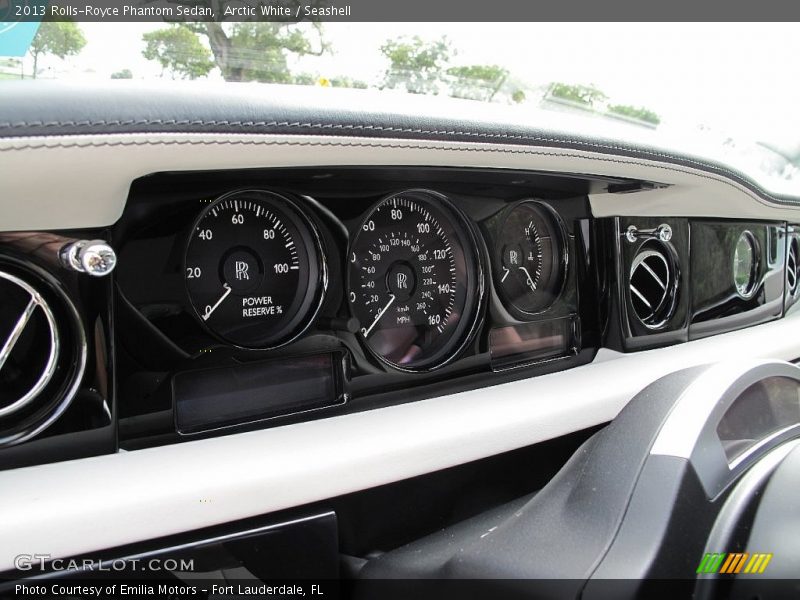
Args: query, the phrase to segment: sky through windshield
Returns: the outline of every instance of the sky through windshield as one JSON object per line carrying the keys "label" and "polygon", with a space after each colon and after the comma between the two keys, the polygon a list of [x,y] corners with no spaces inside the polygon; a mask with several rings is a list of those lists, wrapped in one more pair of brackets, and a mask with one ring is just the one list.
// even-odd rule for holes
{"label": "sky through windshield", "polygon": [[[785,180],[795,179],[797,156],[800,152],[799,124],[800,88],[791,57],[800,56],[800,41],[796,24],[694,24],[412,23],[330,23],[321,26],[326,51],[317,56],[318,33],[310,23],[295,27],[310,41],[313,53],[282,52],[293,83],[407,89],[414,86],[392,84],[387,76],[393,60],[385,49],[388,42],[411,43],[417,36],[423,45],[446,44],[446,53],[440,57],[441,82],[409,90],[423,93],[460,96],[477,100],[611,116],[668,132],[699,131],[722,144],[733,144],[759,155],[753,160],[768,161],[772,176]],[[189,75],[165,67],[156,59],[146,57],[146,37],[169,26],[155,23],[79,23],[86,42],[78,53],[63,58],[44,52],[37,58],[37,77],[43,79],[108,80],[111,76],[146,80],[193,78],[224,81],[223,74],[211,55],[209,66]],[[5,80],[31,76],[33,59],[30,53],[23,59],[3,59],[0,73]],[[464,77],[476,75],[475,66],[496,68],[478,75],[496,79],[479,88],[464,86]],[[249,60],[270,63],[270,54],[250,49]],[[208,38],[198,35],[199,44],[209,51]]]}

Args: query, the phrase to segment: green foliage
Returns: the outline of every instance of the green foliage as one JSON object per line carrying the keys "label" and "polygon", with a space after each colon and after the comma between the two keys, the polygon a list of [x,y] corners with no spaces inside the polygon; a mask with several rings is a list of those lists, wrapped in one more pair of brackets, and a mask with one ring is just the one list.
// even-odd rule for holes
{"label": "green foliage", "polygon": [[318,85],[322,87],[334,87],[356,89],[366,89],[369,87],[367,83],[359,80],[355,80],[345,76],[336,76],[329,78],[322,77],[309,73],[305,72],[303,73],[293,74],[291,78],[291,83],[298,85]]}
{"label": "green foliage", "polygon": [[499,80],[504,80],[508,75],[508,71],[505,69],[496,65],[470,65],[468,66],[462,66],[452,67],[447,70],[448,74],[456,77],[481,81],[489,83],[494,83]]}
{"label": "green foliage", "polygon": [[86,40],[80,28],[76,23],[68,21],[61,22],[45,21],[40,26],[30,48],[31,53],[42,53],[55,55],[62,59],[79,53],[86,44]]}
{"label": "green foliage", "polygon": [[193,79],[205,76],[213,69],[214,63],[211,59],[211,53],[200,41],[196,34],[188,28],[180,24],[174,24],[164,28],[146,33],[142,36],[146,46],[142,53],[146,59],[157,61],[161,66],[163,71],[168,71],[174,77]]}
{"label": "green foliage", "polygon": [[356,89],[366,89],[369,87],[367,83],[363,81],[349,78],[344,76],[336,76],[329,79],[330,86],[334,87]]}
{"label": "green foliage", "polygon": [[[549,91],[550,97],[564,100],[590,108],[597,109],[599,105],[607,101],[607,95],[592,85],[571,85],[557,82],[551,84]],[[660,117],[654,112],[643,107],[638,107],[630,105],[615,104],[607,106],[607,113],[624,117],[657,126],[660,122]]]}
{"label": "green foliage", "polygon": [[[456,54],[446,36],[436,40],[424,40],[418,36],[397,38],[388,40],[381,46],[381,53],[389,60],[389,68],[385,71],[382,88],[401,89],[411,93],[435,95],[445,90],[450,96],[485,101],[492,101],[508,80],[509,71],[501,66],[490,64],[486,65],[480,64],[447,66]],[[526,96],[522,90],[516,90],[512,96],[515,102],[522,102]]]}
{"label": "green foliage", "polygon": [[526,98],[525,92],[520,89],[516,89],[512,94],[511,98],[513,102],[518,104],[524,102]]}
{"label": "green foliage", "polygon": [[300,56],[312,53],[311,44],[301,31],[284,23],[268,22],[259,23],[237,23],[233,27],[230,39],[232,53],[227,65],[229,75],[235,74],[237,80],[282,83],[291,83],[293,79],[287,64],[287,53],[293,53]]}
{"label": "green foliage", "polygon": [[637,107],[629,105],[610,105],[608,108],[608,112],[655,125],[658,125],[661,121],[660,117],[654,112],[643,107]]}
{"label": "green foliage", "polygon": [[296,24],[284,22],[246,22],[227,24],[209,21],[185,24],[195,33],[206,38],[213,54],[213,60],[226,81],[253,81],[279,83],[297,83],[296,77],[300,77],[302,83],[305,74],[294,76],[287,65],[288,52],[298,56],[309,55],[320,55],[330,50],[323,38],[321,24],[315,22],[314,27],[318,37],[316,46]]}
{"label": "green foliage", "polygon": [[298,85],[316,85],[318,78],[312,74],[308,73],[300,73],[292,76],[291,83]]}
{"label": "green foliage", "polygon": [[509,76],[508,70],[496,65],[468,65],[448,68],[446,72],[452,78],[450,84],[452,96],[456,97],[487,101],[491,101]]}
{"label": "green foliage", "polygon": [[[273,22],[221,22],[207,21],[182,23],[196,35],[206,39],[213,55],[213,61],[226,81],[249,81],[290,83],[307,81],[303,73],[296,76],[291,73],[287,64],[287,53],[298,55],[321,55],[329,49],[322,36],[322,25],[318,22],[312,22],[318,38],[316,45],[290,17],[279,17]],[[218,15],[223,15],[228,5],[238,5],[242,3],[229,0],[167,0],[170,4],[183,5],[189,4],[211,10]],[[295,14],[298,7],[318,7],[328,4],[323,0],[282,0],[277,4]],[[258,10],[267,2],[257,2]]]}
{"label": "green foliage", "polygon": [[556,82],[551,85],[549,93],[552,97],[569,101],[589,107],[593,107],[607,99],[607,95],[592,85],[572,85]]}
{"label": "green foliage", "polygon": [[404,89],[409,92],[419,94],[437,94],[445,72],[446,65],[454,53],[449,42],[445,37],[435,41],[426,41],[417,36],[411,38],[403,37],[389,40],[381,46],[381,52],[389,61],[389,67],[384,75],[383,87],[393,89]]}
{"label": "green foliage", "polygon": [[111,79],[132,79],[133,75],[130,69],[125,68],[119,71],[112,73],[110,76]]}
{"label": "green foliage", "polygon": [[29,49],[31,55],[33,59],[33,78],[35,79],[38,73],[38,60],[41,55],[53,55],[62,59],[78,54],[86,44],[86,40],[81,29],[76,23],[69,21],[58,22],[54,21],[43,21],[38,29]]}

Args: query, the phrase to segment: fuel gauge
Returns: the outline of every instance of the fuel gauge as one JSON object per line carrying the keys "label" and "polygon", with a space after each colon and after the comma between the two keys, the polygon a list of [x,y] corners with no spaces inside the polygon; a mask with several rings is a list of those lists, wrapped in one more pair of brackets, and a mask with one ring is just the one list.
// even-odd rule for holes
{"label": "fuel gauge", "polygon": [[567,260],[564,229],[556,214],[544,203],[528,200],[512,205],[502,217],[495,246],[495,280],[498,293],[505,306],[513,313],[535,314],[546,309],[559,297],[564,282]]}

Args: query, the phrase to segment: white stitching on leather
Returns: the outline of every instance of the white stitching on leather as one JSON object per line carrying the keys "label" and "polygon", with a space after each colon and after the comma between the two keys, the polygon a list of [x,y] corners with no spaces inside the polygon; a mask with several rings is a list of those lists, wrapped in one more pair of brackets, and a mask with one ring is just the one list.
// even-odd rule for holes
{"label": "white stitching on leather", "polygon": [[[85,140],[48,142],[59,137],[41,137],[39,143],[27,143],[20,145],[0,146],[0,152],[19,150],[33,150],[69,148],[89,148],[131,146],[159,146],[202,145],[264,145],[307,146],[372,147],[402,149],[414,149],[465,152],[479,152],[525,154],[584,159],[588,157],[578,154],[538,150],[516,147],[493,147],[437,146],[426,144],[415,144],[412,140],[399,144],[395,142],[388,143],[386,139],[376,139],[372,142],[347,142],[335,140],[317,141],[271,140],[152,140],[136,137],[143,134],[115,134],[133,136],[126,140],[104,141]],[[682,173],[728,185],[740,192],[744,192],[759,203],[767,205],[762,198],[746,187],[735,182],[706,171],[698,172],[681,168],[673,164],[655,164],[643,162],[630,157],[620,157],[612,158],[605,156],[600,157],[592,156],[592,160],[624,164],[630,164]],[[0,142],[14,142],[22,138],[0,138]]]}
{"label": "white stitching on leather", "polygon": [[[607,144],[576,139],[501,133],[481,132],[468,132],[456,130],[432,130],[374,125],[320,123],[293,121],[244,121],[216,120],[142,119],[140,120],[48,121],[9,122],[0,123],[0,129],[16,129],[34,127],[57,127],[62,126],[83,127],[106,126],[155,125],[195,125],[206,126],[223,125],[237,127],[250,127],[320,129],[366,131],[381,131],[393,133],[409,133],[429,135],[442,135],[471,137],[483,139],[498,139],[517,140],[544,143],[567,143],[590,148],[635,152],[650,156],[675,160],[694,165],[703,169],[712,168],[735,178],[747,180],[747,176],[714,162],[704,162],[681,156],[657,151],[616,144]],[[765,192],[765,196],[779,203],[775,197]],[[110,134],[115,132],[96,132]]]}

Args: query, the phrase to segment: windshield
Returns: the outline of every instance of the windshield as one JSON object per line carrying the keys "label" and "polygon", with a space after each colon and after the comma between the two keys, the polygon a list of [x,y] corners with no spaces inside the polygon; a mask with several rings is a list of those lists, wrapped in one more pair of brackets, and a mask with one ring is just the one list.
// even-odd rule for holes
{"label": "windshield", "polygon": [[465,101],[503,105],[543,120],[553,112],[613,130],[616,138],[648,136],[732,164],[774,191],[800,195],[800,128],[797,123],[800,89],[793,58],[800,55],[800,37],[794,24],[366,23],[180,23],[44,22],[23,55],[0,58],[0,79],[107,80],[111,79],[164,80],[180,86],[183,79],[368,89],[377,94],[409,94],[459,98]]}

